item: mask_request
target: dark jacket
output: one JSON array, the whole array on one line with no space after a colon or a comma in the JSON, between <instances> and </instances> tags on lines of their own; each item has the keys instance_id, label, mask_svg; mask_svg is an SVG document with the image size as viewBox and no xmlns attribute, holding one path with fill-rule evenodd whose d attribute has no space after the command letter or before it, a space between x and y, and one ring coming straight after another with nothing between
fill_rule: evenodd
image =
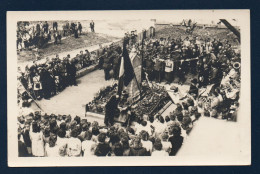
<instances>
[{"instance_id":1,"label":"dark jacket","mask_svg":"<svg viewBox=\"0 0 260 174\"><path fill-rule=\"evenodd\" d=\"M110 150L111 150L109 145L106 143L99 143L96 148L95 153L96 156L106 156Z\"/></svg>"},{"instance_id":2,"label":"dark jacket","mask_svg":"<svg viewBox=\"0 0 260 174\"><path fill-rule=\"evenodd\" d=\"M19 139L18 144L18 151L19 157L25 157L29 156L26 145L21 141Z\"/></svg>"},{"instance_id":3,"label":"dark jacket","mask_svg":"<svg viewBox=\"0 0 260 174\"><path fill-rule=\"evenodd\" d=\"M130 149L129 156L148 156L148 153L146 149L142 147L138 148L135 148L131 147Z\"/></svg>"},{"instance_id":4,"label":"dark jacket","mask_svg":"<svg viewBox=\"0 0 260 174\"><path fill-rule=\"evenodd\" d=\"M175 156L180 148L181 148L183 141L183 137L181 136L172 136L169 138L169 142L171 142L172 146L171 153L170 151L170 156Z\"/></svg>"}]
</instances>

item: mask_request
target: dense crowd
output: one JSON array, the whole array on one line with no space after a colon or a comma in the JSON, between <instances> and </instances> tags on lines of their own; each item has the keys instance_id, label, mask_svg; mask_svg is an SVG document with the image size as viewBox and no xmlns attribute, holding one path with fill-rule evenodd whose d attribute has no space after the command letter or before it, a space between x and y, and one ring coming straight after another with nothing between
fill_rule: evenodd
<instances>
[{"instance_id":1,"label":"dense crowd","mask_svg":"<svg viewBox=\"0 0 260 174\"><path fill-rule=\"evenodd\" d=\"M105 68L103 67L108 65L107 60L113 60L114 63L116 59L119 60L119 54L121 51L121 47L115 44L110 45L102 48L102 46L96 51L89 52L87 49L84 54L82 51L73 58L71 58L69 54L61 59L57 54L55 58L46 58L46 61L40 64L39 61L34 61L33 65L27 65L24 72L19 67L18 72L18 95L19 100L24 107L28 107L30 104L30 98L39 99L43 98L48 99L53 96L60 92L68 86L76 85L76 75L77 71L95 64L97 64L100 69ZM109 61L109 66L113 63ZM119 67L115 66L119 71Z\"/></svg>"},{"instance_id":2,"label":"dense crowd","mask_svg":"<svg viewBox=\"0 0 260 174\"><path fill-rule=\"evenodd\" d=\"M172 114L164 119L162 116L157 116L155 120L150 119L144 120L139 124L137 123L130 127L123 127L118 124L110 127L105 127L99 126L98 122L91 123L77 116L73 120L70 115L53 115L41 114L39 111L34 113L30 113L27 117L22 116L18 118L19 127L18 131L19 157L35 156L38 157L44 156L51 157L63 157L67 156L71 157L90 156L165 156L175 156L183 142L183 134L186 134L177 118Z\"/></svg>"},{"instance_id":3,"label":"dense crowd","mask_svg":"<svg viewBox=\"0 0 260 174\"><path fill-rule=\"evenodd\" d=\"M163 38L159 39L149 38L139 41L128 43L128 49L143 57L143 67L147 76L147 80L161 83L164 79L167 83L171 84L174 78L178 78L180 85L184 83L187 77L191 74L195 77L191 81L190 87L187 93L182 93L176 86L172 85L170 90L179 95L179 101L174 102L175 107L168 115L164 116L160 114L152 115L144 115L135 119L132 118L129 124L122 126L117 123L113 123L108 126L101 126L96 122L91 122L78 116L73 118L69 115L50 115L39 112L31 113L28 115L22 115L18 117L18 140L19 156L41 156L56 157L73 156L71 157L88 156L175 156L183 144L185 139L201 116L226 119L236 121L239 108L240 84L240 54L235 51L227 40L223 41L215 39L202 40L197 37L191 38L187 37L186 39L176 38ZM100 69L104 69L106 81L110 78L118 78L120 59L122 54L121 47L113 45L107 48L100 49L98 55L98 64ZM131 117L135 115L134 111L129 107ZM126 36L125 41L131 41ZM72 66L72 63L64 61ZM71 74L69 70L67 74Z\"/></svg>"},{"instance_id":4,"label":"dense crowd","mask_svg":"<svg viewBox=\"0 0 260 174\"><path fill-rule=\"evenodd\" d=\"M56 94L60 92L68 86L76 85L76 71L94 64L97 60L96 59L96 53L85 50L85 55L82 51L73 58L70 58L70 55L68 55L62 59L57 54L55 58L49 59L48 57L44 63L39 63L38 61L34 61L33 65L28 65L25 67L25 71L22 71L19 67L18 72L18 82L19 80L18 89L18 93L26 106L28 98L39 99L43 97L47 99Z\"/></svg>"},{"instance_id":5,"label":"dense crowd","mask_svg":"<svg viewBox=\"0 0 260 174\"><path fill-rule=\"evenodd\" d=\"M188 37L183 40L180 38L175 38L145 39L143 47L141 43L137 43L134 48L139 54L144 56L144 61L143 65L147 73L150 80L156 80L158 83L164 80L168 83L171 83L175 78L180 80L177 81L182 84L186 81L186 76L190 73L194 75L198 75L198 82L200 86L205 86L211 84L220 83L221 80L224 74L228 73L231 69L234 63L241 61L240 54L234 50L228 40L220 41L222 40L212 39L208 38L207 40L203 40L197 37L191 38ZM142 53L142 46L144 51Z\"/></svg>"}]
</instances>

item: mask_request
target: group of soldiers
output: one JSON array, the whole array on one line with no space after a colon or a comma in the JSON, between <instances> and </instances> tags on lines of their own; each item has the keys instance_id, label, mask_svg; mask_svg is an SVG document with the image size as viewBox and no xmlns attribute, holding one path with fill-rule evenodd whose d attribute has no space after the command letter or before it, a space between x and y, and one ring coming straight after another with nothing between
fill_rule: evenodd
<instances>
[{"instance_id":1,"label":"group of soldiers","mask_svg":"<svg viewBox=\"0 0 260 174\"><path fill-rule=\"evenodd\" d=\"M39 99L43 98L48 99L52 96L60 92L68 86L77 85L76 80L76 74L77 70L87 67L94 63L93 56L95 54L89 52L87 49L84 54L82 50L76 57L71 59L69 54L61 60L57 54L56 58L51 58L53 59L46 58L46 62L40 64L35 61L32 66L26 66L23 73L19 67L18 73L19 72L18 78L20 83L18 89L19 89L18 94L22 96L22 100L30 98Z\"/></svg>"},{"instance_id":2,"label":"group of soldiers","mask_svg":"<svg viewBox=\"0 0 260 174\"><path fill-rule=\"evenodd\" d=\"M186 80L186 75L189 74L198 75L198 82L200 86L204 86L215 83L220 83L221 80L224 73L229 72L230 69L235 62L240 62L240 54L235 52L231 45L228 41L222 41L215 39L211 39L209 38L205 40L200 39L196 37L191 38L187 37L183 40L181 38L175 39L168 38L152 39L145 40L144 45L136 44L136 49L139 50L140 54L143 54L144 59L143 66L145 71L148 75L149 80L155 80L158 82L164 81L165 79L166 83L170 83L176 78L178 78L178 83L183 84ZM143 52L141 51L143 46Z\"/></svg>"}]
</instances>

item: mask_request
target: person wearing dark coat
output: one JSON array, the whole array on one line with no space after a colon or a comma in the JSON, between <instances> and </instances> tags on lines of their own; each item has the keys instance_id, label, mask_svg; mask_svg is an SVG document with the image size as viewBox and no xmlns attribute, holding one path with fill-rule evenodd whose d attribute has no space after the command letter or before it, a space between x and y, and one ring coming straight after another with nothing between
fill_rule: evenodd
<instances>
[{"instance_id":1,"label":"person wearing dark coat","mask_svg":"<svg viewBox=\"0 0 260 174\"><path fill-rule=\"evenodd\" d=\"M183 143L183 137L181 135L181 128L177 126L176 126L172 129L172 134L174 135L170 137L168 141L171 142L172 146L171 151L169 155L171 156L175 156L176 155L178 151L181 147Z\"/></svg>"},{"instance_id":2,"label":"person wearing dark coat","mask_svg":"<svg viewBox=\"0 0 260 174\"><path fill-rule=\"evenodd\" d=\"M53 22L53 30L56 30L57 32L58 28L58 23L57 22Z\"/></svg>"},{"instance_id":3,"label":"person wearing dark coat","mask_svg":"<svg viewBox=\"0 0 260 174\"><path fill-rule=\"evenodd\" d=\"M40 74L40 81L42 82L42 86L43 94L45 99L49 99L51 96L51 91L52 89L50 84L52 83L52 79L50 73L44 68L43 68L41 73Z\"/></svg>"},{"instance_id":4,"label":"person wearing dark coat","mask_svg":"<svg viewBox=\"0 0 260 174\"><path fill-rule=\"evenodd\" d=\"M78 27L79 33L81 36L82 30L82 26L80 22L78 22Z\"/></svg>"},{"instance_id":5,"label":"person wearing dark coat","mask_svg":"<svg viewBox=\"0 0 260 174\"><path fill-rule=\"evenodd\" d=\"M32 150L31 151L32 145L32 143L30 137L30 132L29 134L30 129L30 125L28 124L26 124L25 127L25 129L21 134L23 138L25 146L26 146L27 150L28 153L31 154Z\"/></svg>"},{"instance_id":6,"label":"person wearing dark coat","mask_svg":"<svg viewBox=\"0 0 260 174\"><path fill-rule=\"evenodd\" d=\"M156 81L160 83L162 80L162 78L164 66L163 62L158 58L155 60L155 63L154 68Z\"/></svg>"},{"instance_id":7,"label":"person wearing dark coat","mask_svg":"<svg viewBox=\"0 0 260 174\"><path fill-rule=\"evenodd\" d=\"M94 154L97 156L107 156L108 154L111 150L110 145L105 142L106 136L106 134L104 133L100 133L98 136L98 142L99 142L95 150Z\"/></svg>"},{"instance_id":8,"label":"person wearing dark coat","mask_svg":"<svg viewBox=\"0 0 260 174\"><path fill-rule=\"evenodd\" d=\"M109 100L106 105L105 108L105 117L104 122L106 126L113 125L114 121L114 117L118 109L119 97L118 95L113 95Z\"/></svg>"},{"instance_id":9,"label":"person wearing dark coat","mask_svg":"<svg viewBox=\"0 0 260 174\"><path fill-rule=\"evenodd\" d=\"M76 70L77 72L76 67L74 63L75 62L69 62L71 63L67 63L66 68L67 66L68 80L69 85L72 85L77 86L76 79Z\"/></svg>"},{"instance_id":10,"label":"person wearing dark coat","mask_svg":"<svg viewBox=\"0 0 260 174\"><path fill-rule=\"evenodd\" d=\"M103 63L103 67L105 76L105 80L109 80L110 78L109 71L111 70L112 66L111 65L110 58L108 56L107 51L104 55L103 57L102 55L104 62Z\"/></svg>"},{"instance_id":11,"label":"person wearing dark coat","mask_svg":"<svg viewBox=\"0 0 260 174\"><path fill-rule=\"evenodd\" d=\"M188 93L191 95L194 95L195 99L198 95L198 87L196 86L197 84L197 79L193 79L192 81L191 79L191 83L190 88Z\"/></svg>"},{"instance_id":12,"label":"person wearing dark coat","mask_svg":"<svg viewBox=\"0 0 260 174\"><path fill-rule=\"evenodd\" d=\"M94 28L95 26L95 22L94 24L93 19L90 24L91 32L95 32Z\"/></svg>"},{"instance_id":13,"label":"person wearing dark coat","mask_svg":"<svg viewBox=\"0 0 260 174\"><path fill-rule=\"evenodd\" d=\"M21 157L28 157L29 155L27 148L25 144L26 143L24 143L20 140L21 134L18 134L18 156Z\"/></svg>"},{"instance_id":14,"label":"person wearing dark coat","mask_svg":"<svg viewBox=\"0 0 260 174\"><path fill-rule=\"evenodd\" d=\"M46 20L45 23L44 22L43 27L44 33L48 33L49 25Z\"/></svg>"},{"instance_id":15,"label":"person wearing dark coat","mask_svg":"<svg viewBox=\"0 0 260 174\"><path fill-rule=\"evenodd\" d=\"M78 28L75 23L74 33L74 37L77 38L78 38Z\"/></svg>"},{"instance_id":16,"label":"person wearing dark coat","mask_svg":"<svg viewBox=\"0 0 260 174\"><path fill-rule=\"evenodd\" d=\"M152 81L154 78L154 73L153 66L154 68L154 63L151 58L147 57L149 58L145 59L145 68L148 75L148 79Z\"/></svg>"},{"instance_id":17,"label":"person wearing dark coat","mask_svg":"<svg viewBox=\"0 0 260 174\"><path fill-rule=\"evenodd\" d=\"M117 54L116 54L113 59L113 65L114 79L118 79L119 74L120 64L121 60L119 55Z\"/></svg>"}]
</instances>

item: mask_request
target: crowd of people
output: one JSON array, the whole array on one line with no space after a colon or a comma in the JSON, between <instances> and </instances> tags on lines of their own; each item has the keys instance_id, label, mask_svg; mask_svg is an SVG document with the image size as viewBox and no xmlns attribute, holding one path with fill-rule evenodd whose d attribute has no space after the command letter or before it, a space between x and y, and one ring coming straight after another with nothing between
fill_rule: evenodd
<instances>
[{"instance_id":1,"label":"crowd of people","mask_svg":"<svg viewBox=\"0 0 260 174\"><path fill-rule=\"evenodd\" d=\"M49 41L53 40L55 45L61 43L62 36L63 37L69 36L73 35L76 39L77 38L82 34L83 28L81 22L68 22L62 25L62 30L58 28L58 22L54 21L50 22L45 21L45 22L32 23L26 22L18 22L17 27L17 50L23 50L37 48L43 48ZM91 32L95 32L94 27L95 27L95 23L91 20L90 25Z\"/></svg>"},{"instance_id":2,"label":"crowd of people","mask_svg":"<svg viewBox=\"0 0 260 174\"><path fill-rule=\"evenodd\" d=\"M34 61L33 65L27 65L25 68L25 72L18 68L18 93L23 101L23 105L27 106L28 102L28 99L33 97L34 100L43 98L48 99L52 96L60 92L68 86L77 85L76 80L76 74L78 70L85 68L97 63L96 53L85 50L85 53L82 51L73 58L70 58L69 54L65 57L63 59L59 58L58 53L55 58L49 59L51 58L46 58L46 61L43 63L39 63L38 61Z\"/></svg>"},{"instance_id":3,"label":"crowd of people","mask_svg":"<svg viewBox=\"0 0 260 174\"><path fill-rule=\"evenodd\" d=\"M179 90L176 86L172 85L173 79L178 79L179 84L183 84L191 73L195 77L191 80L189 90L180 98L178 102L174 102L175 108L168 115L164 116L160 114L152 115L146 115L134 118L135 113L129 109L131 123L123 126L112 121L104 126L99 125L97 121L91 122L76 115L73 119L70 115L58 115L42 113L37 111L28 115L22 115L18 117L18 140L19 156L53 157L108 156L175 156L183 144L187 135L190 133L196 122L202 116L231 120L236 121L239 108L240 86L240 54L234 50L231 44L226 40L211 39L203 40L198 37L187 37L183 40L180 38L165 38L155 39L154 37L137 40L133 42L126 36L123 41L129 41L127 48L141 57L143 57L143 67L147 76L147 81L155 81L158 85L164 80L171 85L171 90L181 95ZM64 81L64 75L60 74L59 81L63 81L61 84L75 84L75 73L77 69L74 62L67 59L59 62L59 57L51 61L47 67L42 68L38 65L26 69L34 76L28 76L34 87L37 87L38 81L45 79L53 72L54 76L59 65L66 68L71 67L65 76L71 83ZM106 48L99 49L96 56L99 68L104 70L106 80L113 78L118 79L120 60L123 51L119 45L112 45ZM28 84L22 82L27 80L23 76L20 80L27 89L31 89ZM43 96L50 97L48 90L43 91ZM40 87L45 87L44 83L40 83ZM36 69L40 69L39 73ZM54 62L58 60L57 64ZM49 89L51 85L46 88Z\"/></svg>"},{"instance_id":4,"label":"crowd of people","mask_svg":"<svg viewBox=\"0 0 260 174\"><path fill-rule=\"evenodd\" d=\"M51 27L47 21L43 22L41 22L34 24L32 24L28 22L18 22L17 29L17 50L40 48L44 47L52 38L53 36L54 40L54 44L58 44L58 42L61 42L61 38L62 36L59 30L58 29L58 23L56 22L52 22L53 26Z\"/></svg>"},{"instance_id":5,"label":"crowd of people","mask_svg":"<svg viewBox=\"0 0 260 174\"><path fill-rule=\"evenodd\" d=\"M164 79L169 84L173 82L173 80L178 79L178 83L183 84L187 79L187 74L198 76L198 80L199 86L205 86L211 84L220 83L222 77L229 72L232 68L234 63L240 63L241 60L239 52L234 50L232 46L228 40L219 40L215 38L208 38L207 40L203 40L198 37L186 37L184 40L180 38L162 38L158 39L150 38L144 40L143 45L141 41L133 45L133 50L143 57L143 66L145 71L148 75L149 80L154 81L161 83Z\"/></svg>"},{"instance_id":6,"label":"crowd of people","mask_svg":"<svg viewBox=\"0 0 260 174\"><path fill-rule=\"evenodd\" d=\"M66 156L71 157L112 156L175 156L183 142L183 134L186 134L180 123L174 115L171 115L165 119L161 116L156 117L154 121L150 119L146 121L144 120L139 124L128 127L124 127L117 124L110 127L101 126L95 121L91 123L86 119L82 119L77 116L73 119L68 115L41 114L40 112L36 111L35 113L31 113L27 116L22 116L18 117L18 122L19 126L18 131L18 147L19 157L45 157L64 157Z\"/></svg>"}]
</instances>

